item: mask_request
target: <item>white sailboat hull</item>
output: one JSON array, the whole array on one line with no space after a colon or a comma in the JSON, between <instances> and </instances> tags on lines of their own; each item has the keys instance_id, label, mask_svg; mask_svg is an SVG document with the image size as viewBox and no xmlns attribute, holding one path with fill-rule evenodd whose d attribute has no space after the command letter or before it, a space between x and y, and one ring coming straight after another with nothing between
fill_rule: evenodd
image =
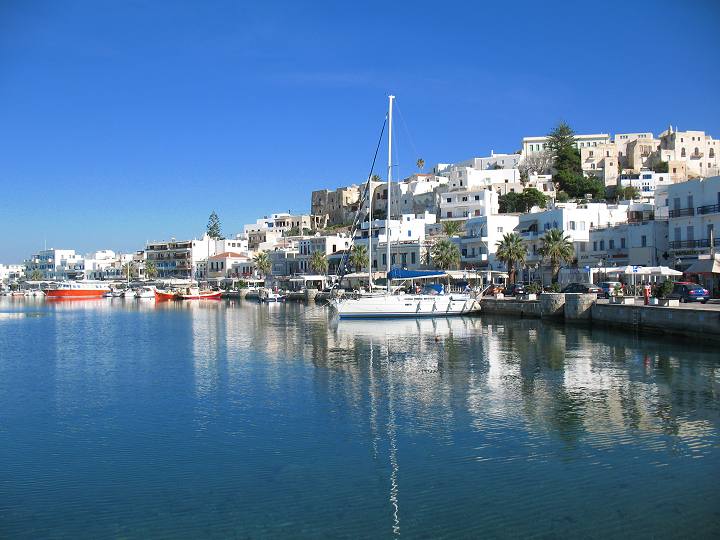
<instances>
[{"instance_id":1,"label":"white sailboat hull","mask_svg":"<svg viewBox=\"0 0 720 540\"><path fill-rule=\"evenodd\" d=\"M465 315L479 311L480 307L478 301L466 294L426 295L415 295L364 296L337 300L334 305L341 319L360 318L438 317Z\"/></svg>"}]
</instances>

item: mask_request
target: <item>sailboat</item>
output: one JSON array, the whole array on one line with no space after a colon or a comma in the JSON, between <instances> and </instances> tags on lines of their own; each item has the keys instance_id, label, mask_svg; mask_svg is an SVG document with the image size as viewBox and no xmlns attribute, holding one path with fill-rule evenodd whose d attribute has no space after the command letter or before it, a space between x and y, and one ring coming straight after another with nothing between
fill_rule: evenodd
<instances>
[{"instance_id":1,"label":"sailboat","mask_svg":"<svg viewBox=\"0 0 720 540\"><path fill-rule=\"evenodd\" d=\"M447 293L442 290L429 290L416 294L393 294L391 285L392 281L420 280L445 276L443 271L411 271L399 269L391 269L391 215L392 151L392 117L394 96L390 95L388 111L388 180L386 222L387 268L387 284L384 294L366 294L353 297L334 299L333 305L341 319L360 318L432 317L440 317L462 315L478 311L480 307L479 302L469 294ZM370 283L372 287L372 256L369 260ZM372 247L372 233L368 241L370 254ZM370 197L370 208L372 210L372 197Z\"/></svg>"}]
</instances>

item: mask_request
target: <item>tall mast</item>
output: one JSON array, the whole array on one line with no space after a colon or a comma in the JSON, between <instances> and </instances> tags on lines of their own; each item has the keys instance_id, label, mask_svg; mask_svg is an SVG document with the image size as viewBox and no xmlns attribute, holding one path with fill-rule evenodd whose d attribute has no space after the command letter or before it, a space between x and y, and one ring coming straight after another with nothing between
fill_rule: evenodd
<instances>
[{"instance_id":1,"label":"tall mast","mask_svg":"<svg viewBox=\"0 0 720 540\"><path fill-rule=\"evenodd\" d=\"M372 252L372 207L373 203L372 174L368 179L368 250L368 258L369 260L368 265L369 291L372 292L373 283Z\"/></svg>"},{"instance_id":2,"label":"tall mast","mask_svg":"<svg viewBox=\"0 0 720 540\"><path fill-rule=\"evenodd\" d=\"M386 279L387 283L387 291L390 292L390 280L389 275L391 268L391 244L390 240L391 230L390 220L391 214L391 195L392 173L392 123L393 101L396 96L390 95L389 98L388 125L388 162L387 185L387 202L386 225L387 269Z\"/></svg>"}]
</instances>

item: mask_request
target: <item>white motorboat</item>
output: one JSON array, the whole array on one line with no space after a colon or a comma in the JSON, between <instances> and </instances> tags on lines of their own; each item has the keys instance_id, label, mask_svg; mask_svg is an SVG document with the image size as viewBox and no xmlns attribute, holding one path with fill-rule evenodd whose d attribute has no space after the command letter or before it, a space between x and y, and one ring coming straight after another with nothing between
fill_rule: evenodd
<instances>
[{"instance_id":1,"label":"white motorboat","mask_svg":"<svg viewBox=\"0 0 720 540\"><path fill-rule=\"evenodd\" d=\"M439 317L463 315L479 311L480 307L479 303L473 296L466 294L445 293L440 286L435 290L430 290L417 294L394 293L391 284L393 280L402 281L428 279L435 279L448 275L441 271L409 271L396 268L391 270L391 214L392 155L392 117L394 96L389 96L388 121L388 181L386 218L387 274L387 288L385 294L378 294L372 291L372 268L368 269L370 293L334 299L332 303L340 318L385 318L408 317ZM372 265L372 240L368 244L368 265ZM372 204L369 204L368 226L372 228ZM367 236L372 239L372 231L370 229ZM372 178L368 177L368 186Z\"/></svg>"},{"instance_id":2,"label":"white motorboat","mask_svg":"<svg viewBox=\"0 0 720 540\"><path fill-rule=\"evenodd\" d=\"M135 291L135 298L146 299L144 298L155 299L155 287L141 287Z\"/></svg>"},{"instance_id":3,"label":"white motorboat","mask_svg":"<svg viewBox=\"0 0 720 540\"><path fill-rule=\"evenodd\" d=\"M281 302L286 299L286 295L274 290L268 288L264 288L259 290L259 300L262 302Z\"/></svg>"}]
</instances>

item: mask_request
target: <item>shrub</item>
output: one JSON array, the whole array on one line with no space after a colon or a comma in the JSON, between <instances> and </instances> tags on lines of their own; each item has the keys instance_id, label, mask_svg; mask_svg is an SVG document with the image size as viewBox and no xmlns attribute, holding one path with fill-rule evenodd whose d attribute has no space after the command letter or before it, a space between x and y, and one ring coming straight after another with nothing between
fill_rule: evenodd
<instances>
[{"instance_id":1,"label":"shrub","mask_svg":"<svg viewBox=\"0 0 720 540\"><path fill-rule=\"evenodd\" d=\"M530 284L529 284L527 288L527 292L531 294L538 294L542 292L542 288L539 282L534 282Z\"/></svg>"},{"instance_id":2,"label":"shrub","mask_svg":"<svg viewBox=\"0 0 720 540\"><path fill-rule=\"evenodd\" d=\"M666 280L661 284L656 287L655 293L658 298L665 298L672 292L673 288L673 284L670 280Z\"/></svg>"}]
</instances>

